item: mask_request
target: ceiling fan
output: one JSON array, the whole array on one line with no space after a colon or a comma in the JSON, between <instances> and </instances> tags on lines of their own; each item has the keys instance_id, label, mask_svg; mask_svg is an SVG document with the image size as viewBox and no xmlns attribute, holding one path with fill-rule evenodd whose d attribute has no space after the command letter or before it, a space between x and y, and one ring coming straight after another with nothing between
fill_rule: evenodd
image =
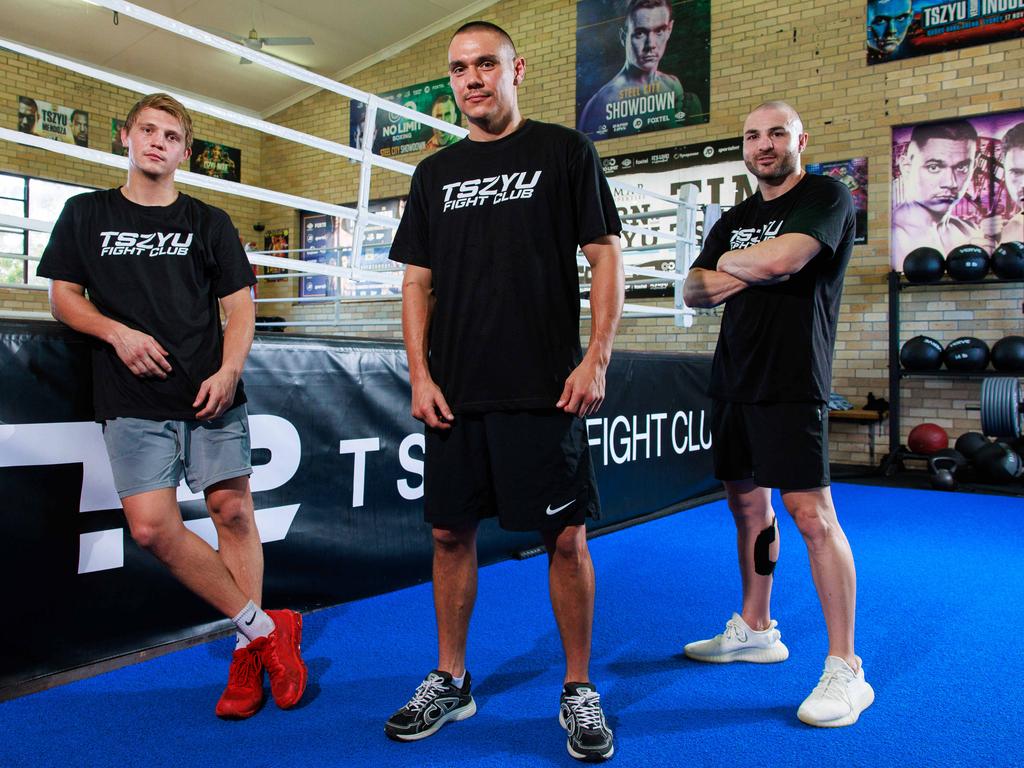
<instances>
[{"instance_id":1,"label":"ceiling fan","mask_svg":"<svg viewBox=\"0 0 1024 768\"><path fill-rule=\"evenodd\" d=\"M218 29L204 28L213 33L243 45L255 51L261 51L266 46L282 46L315 45L314 40L308 36L302 37L261 37L255 28L250 29L249 33L245 37ZM241 58L239 64L251 64L249 60Z\"/></svg>"}]
</instances>

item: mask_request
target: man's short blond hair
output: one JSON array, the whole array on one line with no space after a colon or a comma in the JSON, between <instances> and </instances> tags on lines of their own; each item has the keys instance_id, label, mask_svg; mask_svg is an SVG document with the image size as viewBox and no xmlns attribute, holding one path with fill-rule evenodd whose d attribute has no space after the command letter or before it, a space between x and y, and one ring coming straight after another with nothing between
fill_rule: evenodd
<instances>
[{"instance_id":1,"label":"man's short blond hair","mask_svg":"<svg viewBox=\"0 0 1024 768\"><path fill-rule=\"evenodd\" d=\"M156 93L145 96L132 107L127 116L124 125L124 132L128 133L142 111L148 108L161 110L175 117L181 125L185 147L190 149L193 139L193 132L192 119L187 109L175 98L165 93Z\"/></svg>"}]
</instances>

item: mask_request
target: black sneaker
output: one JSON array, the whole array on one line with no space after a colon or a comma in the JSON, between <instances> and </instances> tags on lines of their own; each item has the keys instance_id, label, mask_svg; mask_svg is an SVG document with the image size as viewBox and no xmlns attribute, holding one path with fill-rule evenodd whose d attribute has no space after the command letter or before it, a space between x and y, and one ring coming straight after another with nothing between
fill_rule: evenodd
<instances>
[{"instance_id":1,"label":"black sneaker","mask_svg":"<svg viewBox=\"0 0 1024 768\"><path fill-rule=\"evenodd\" d=\"M607 725L600 703L600 696L591 683L566 683L561 696L559 718L560 725L568 731L567 749L570 755L578 759L590 762L598 762L611 758L614 753L613 734Z\"/></svg>"},{"instance_id":2,"label":"black sneaker","mask_svg":"<svg viewBox=\"0 0 1024 768\"><path fill-rule=\"evenodd\" d=\"M385 733L390 738L401 741L412 741L425 738L436 732L442 725L451 720L465 720L476 713L476 704L470 693L470 674L466 672L462 689L456 688L452 683L452 676L447 672L433 670L418 687L410 701L388 719L385 725Z\"/></svg>"}]
</instances>

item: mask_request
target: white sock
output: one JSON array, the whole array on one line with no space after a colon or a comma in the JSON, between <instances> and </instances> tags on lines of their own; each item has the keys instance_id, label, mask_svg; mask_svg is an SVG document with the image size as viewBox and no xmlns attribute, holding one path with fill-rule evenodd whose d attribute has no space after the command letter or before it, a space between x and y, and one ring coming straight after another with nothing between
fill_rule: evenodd
<instances>
[{"instance_id":1,"label":"white sock","mask_svg":"<svg viewBox=\"0 0 1024 768\"><path fill-rule=\"evenodd\" d=\"M465 676L465 671L463 675L457 678L453 677L452 679L452 683L456 688L460 689L463 687Z\"/></svg>"},{"instance_id":2,"label":"white sock","mask_svg":"<svg viewBox=\"0 0 1024 768\"><path fill-rule=\"evenodd\" d=\"M236 644L235 649L236 651L245 648L249 643L249 639L239 631L236 630Z\"/></svg>"},{"instance_id":3,"label":"white sock","mask_svg":"<svg viewBox=\"0 0 1024 768\"><path fill-rule=\"evenodd\" d=\"M238 615L232 619L239 632L251 641L269 635L275 628L273 620L260 608L250 600Z\"/></svg>"}]
</instances>

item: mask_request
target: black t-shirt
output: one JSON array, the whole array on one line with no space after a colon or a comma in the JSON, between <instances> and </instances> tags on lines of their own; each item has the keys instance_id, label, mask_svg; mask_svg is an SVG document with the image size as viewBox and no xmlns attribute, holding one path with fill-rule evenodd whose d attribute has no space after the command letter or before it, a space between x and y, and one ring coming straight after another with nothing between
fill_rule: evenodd
<instances>
[{"instance_id":1,"label":"black t-shirt","mask_svg":"<svg viewBox=\"0 0 1024 768\"><path fill-rule=\"evenodd\" d=\"M96 340L93 352L94 403L96 420L124 417L193 420L197 409L191 407L202 382L221 367L223 334L220 322L218 299L256 282L229 216L221 210L181 193L172 205L148 207L131 202L117 188L76 196L68 201L58 219L37 270L40 276L84 285L91 301L103 315L154 337L167 351L172 371L165 380L137 377L127 368L110 345ZM232 407L246 402L241 380Z\"/></svg>"},{"instance_id":2,"label":"black t-shirt","mask_svg":"<svg viewBox=\"0 0 1024 768\"><path fill-rule=\"evenodd\" d=\"M593 143L581 133L556 125L527 121L517 132L492 142L461 141L420 162L413 177L408 203L389 254L393 260L430 269L436 301L429 331L429 367L451 408L462 412L554 407L569 374L582 359L579 331L580 303L576 248L622 228Z\"/></svg>"},{"instance_id":3,"label":"black t-shirt","mask_svg":"<svg viewBox=\"0 0 1024 768\"><path fill-rule=\"evenodd\" d=\"M830 393L832 358L845 269L851 255L855 232L855 212L848 188L831 177L807 174L794 188L772 201L765 201L759 192L725 213L710 232L693 267L714 270L721 255L730 250L741 249L787 233L802 233L817 239L822 250L797 273L779 284L749 287L727 300L714 359L709 394L717 399L738 402L780 402L827 401Z\"/></svg>"}]
</instances>

